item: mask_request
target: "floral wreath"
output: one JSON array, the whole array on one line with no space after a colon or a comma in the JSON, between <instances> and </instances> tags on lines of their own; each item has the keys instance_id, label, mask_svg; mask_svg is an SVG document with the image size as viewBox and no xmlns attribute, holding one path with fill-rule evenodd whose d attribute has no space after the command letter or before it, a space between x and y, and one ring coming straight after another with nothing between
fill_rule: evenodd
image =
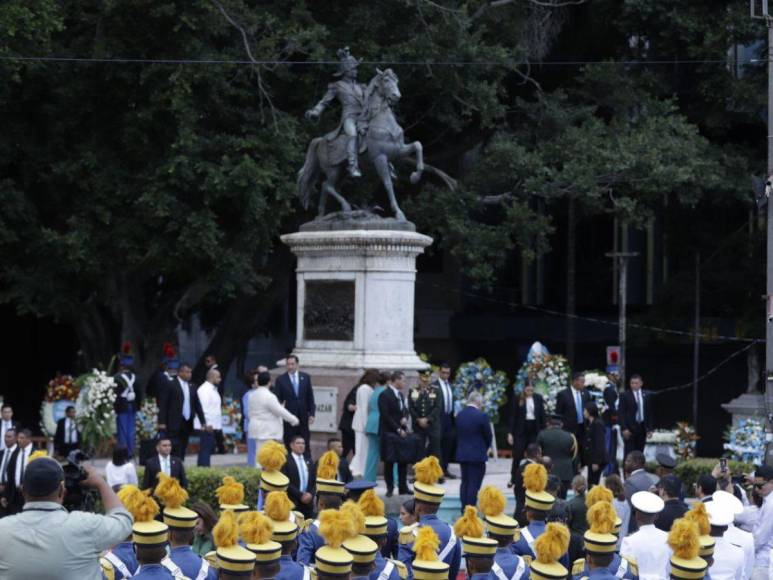
<instances>
[{"instance_id":1,"label":"floral wreath","mask_svg":"<svg viewBox=\"0 0 773 580\"><path fill-rule=\"evenodd\" d=\"M545 401L546 412L549 414L555 412L556 397L559 391L569 386L571 370L568 360L560 355L551 355L545 351L532 354L517 373L514 392L517 397L522 393L528 379L533 384L536 392L544 397Z\"/></svg>"},{"instance_id":2,"label":"floral wreath","mask_svg":"<svg viewBox=\"0 0 773 580\"><path fill-rule=\"evenodd\" d=\"M725 433L725 438L727 443L724 444L724 449L729 452L730 458L736 460L754 464L762 464L764 461L767 438L765 423L763 420L755 418L749 418L747 419L740 419L735 427L731 426Z\"/></svg>"},{"instance_id":3,"label":"floral wreath","mask_svg":"<svg viewBox=\"0 0 773 580\"><path fill-rule=\"evenodd\" d=\"M497 424L499 420L499 408L506 403L506 393L509 382L506 374L502 371L494 371L486 360L478 357L475 361L463 363L457 370L453 383L454 398L462 402L475 389L483 395L483 409L493 424Z\"/></svg>"}]
</instances>

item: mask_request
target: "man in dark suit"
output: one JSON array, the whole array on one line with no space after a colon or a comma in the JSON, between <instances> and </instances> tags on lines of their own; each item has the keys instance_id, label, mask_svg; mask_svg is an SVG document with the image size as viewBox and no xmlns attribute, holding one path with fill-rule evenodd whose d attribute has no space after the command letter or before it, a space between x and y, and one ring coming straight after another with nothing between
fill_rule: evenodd
<instances>
[{"instance_id":1,"label":"man in dark suit","mask_svg":"<svg viewBox=\"0 0 773 580\"><path fill-rule=\"evenodd\" d=\"M481 393L473 390L468 397L467 405L456 418L456 428L457 444L455 460L460 464L461 474L460 499L462 510L468 505L477 506L477 496L485 475L488 453L492 440L492 431L491 424L487 416L481 409L483 402Z\"/></svg>"},{"instance_id":2,"label":"man in dark suit","mask_svg":"<svg viewBox=\"0 0 773 580\"><path fill-rule=\"evenodd\" d=\"M316 478L316 470L313 464L305 455L306 443L303 437L295 434L290 441L290 453L281 471L290 479L287 491L289 497L299 511L308 519L312 516L314 509L314 493Z\"/></svg>"},{"instance_id":3,"label":"man in dark suit","mask_svg":"<svg viewBox=\"0 0 773 580\"><path fill-rule=\"evenodd\" d=\"M620 395L618 415L625 447L625 457L633 450L643 451L646 443L647 436L653 429L653 412L648 393L643 392L643 381L640 375L634 374L630 380L630 390L625 391Z\"/></svg>"},{"instance_id":4,"label":"man in dark suit","mask_svg":"<svg viewBox=\"0 0 773 580\"><path fill-rule=\"evenodd\" d=\"M299 358L295 355L289 355L286 360L287 372L279 376L275 382L274 391L280 403L284 405L287 410L299 419L299 423L296 427L284 421L284 442L289 448L289 443L294 435L301 435L306 442L310 442L310 425L314 423L316 409L310 376L306 373L299 371ZM309 444L307 445L304 453L307 459L311 457Z\"/></svg>"},{"instance_id":5,"label":"man in dark suit","mask_svg":"<svg viewBox=\"0 0 773 580\"><path fill-rule=\"evenodd\" d=\"M392 448L409 435L407 429L408 405L402 391L405 386L405 374L401 371L395 371L391 375L386 388L378 400L379 414L379 431L381 455L384 465L384 474L387 490L386 497L392 497L394 490L394 466L397 462L398 474L398 494L407 496L410 492L407 486L407 463L396 461L397 449Z\"/></svg>"},{"instance_id":6,"label":"man in dark suit","mask_svg":"<svg viewBox=\"0 0 773 580\"><path fill-rule=\"evenodd\" d=\"M440 457L441 464L445 477L449 479L456 479L456 476L449 471L448 466L452 460L454 455L456 439L454 431L455 427L455 421L454 412L455 404L453 388L450 382L451 372L451 368L448 363L442 362L439 366L438 375L438 379L432 383L442 395L442 400L440 418L442 436L441 441L442 458Z\"/></svg>"},{"instance_id":7,"label":"man in dark suit","mask_svg":"<svg viewBox=\"0 0 773 580\"><path fill-rule=\"evenodd\" d=\"M585 389L584 373L574 373L571 386L560 391L557 395L556 400L555 413L561 415L564 429L575 435L576 440L581 443L584 439L584 407L585 403L589 402L590 398Z\"/></svg>"},{"instance_id":8,"label":"man in dark suit","mask_svg":"<svg viewBox=\"0 0 773 580\"><path fill-rule=\"evenodd\" d=\"M203 430L208 426L197 394L197 390L190 382L192 370L189 364L185 363L181 364L177 375L162 392L159 397L158 432L166 435L172 442L172 455L184 461L190 435L193 431L194 416L198 417Z\"/></svg>"},{"instance_id":9,"label":"man in dark suit","mask_svg":"<svg viewBox=\"0 0 773 580\"><path fill-rule=\"evenodd\" d=\"M67 457L71 451L80 448L80 435L78 431L75 419L76 411L74 406L70 405L65 409L65 416L58 420L54 440L54 448L56 454L63 457Z\"/></svg>"},{"instance_id":10,"label":"man in dark suit","mask_svg":"<svg viewBox=\"0 0 773 580\"><path fill-rule=\"evenodd\" d=\"M672 525L675 520L684 516L688 509L685 503L679 500L679 496L681 489L681 483L677 477L673 475L666 475L658 484L658 493L664 501L664 509L657 516L654 523L655 527L666 532L670 531Z\"/></svg>"},{"instance_id":11,"label":"man in dark suit","mask_svg":"<svg viewBox=\"0 0 773 580\"><path fill-rule=\"evenodd\" d=\"M0 453L0 516L9 515L9 500L14 497L16 490L16 459L19 453L19 449L16 443L17 435L16 430L8 428L3 434L4 449Z\"/></svg>"},{"instance_id":12,"label":"man in dark suit","mask_svg":"<svg viewBox=\"0 0 773 580\"><path fill-rule=\"evenodd\" d=\"M19 423L13 419L13 410L11 406L5 403L0 411L0 451L5 449L4 437L7 430L14 430L14 445L15 443L15 433L17 433L21 427Z\"/></svg>"},{"instance_id":13,"label":"man in dark suit","mask_svg":"<svg viewBox=\"0 0 773 580\"><path fill-rule=\"evenodd\" d=\"M161 471L177 479L183 488L187 488L188 483L183 463L178 457L172 455L172 441L167 437L162 437L158 442L156 446L157 454L152 457L148 458L145 468L142 489L155 488L158 482L156 478Z\"/></svg>"}]
</instances>

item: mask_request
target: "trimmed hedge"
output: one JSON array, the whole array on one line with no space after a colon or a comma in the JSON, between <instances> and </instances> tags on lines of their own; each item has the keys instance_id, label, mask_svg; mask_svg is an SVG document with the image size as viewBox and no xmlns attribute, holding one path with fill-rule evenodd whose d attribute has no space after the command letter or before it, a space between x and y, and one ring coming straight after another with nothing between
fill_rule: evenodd
<instances>
[{"instance_id":1,"label":"trimmed hedge","mask_svg":"<svg viewBox=\"0 0 773 580\"><path fill-rule=\"evenodd\" d=\"M694 492L694 485L701 474L711 474L712 470L719 462L719 458L695 458L686 460L677 459L677 464L674 472L682 482L686 496L691 497ZM728 467L732 476L738 476L754 471L754 465L734 460L728 460ZM646 466L646 470L655 474L658 464L653 462L648 462Z\"/></svg>"},{"instance_id":2,"label":"trimmed hedge","mask_svg":"<svg viewBox=\"0 0 773 580\"><path fill-rule=\"evenodd\" d=\"M254 507L257 503L258 490L260 479L260 469L247 467L230 467L226 468L204 467L186 467L186 473L188 480L188 487L189 499L187 503L189 505L195 501L203 501L217 509L217 498L214 490L222 484L223 477L228 475L233 476L236 480L244 485L245 493L245 504ZM138 480L142 482L145 468L137 466Z\"/></svg>"}]
</instances>

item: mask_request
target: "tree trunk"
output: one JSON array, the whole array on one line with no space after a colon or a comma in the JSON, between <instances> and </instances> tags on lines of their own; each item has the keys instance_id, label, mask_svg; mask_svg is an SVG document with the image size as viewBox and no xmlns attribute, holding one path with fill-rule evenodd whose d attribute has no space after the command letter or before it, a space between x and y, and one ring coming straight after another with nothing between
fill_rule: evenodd
<instances>
[{"instance_id":1,"label":"tree trunk","mask_svg":"<svg viewBox=\"0 0 773 580\"><path fill-rule=\"evenodd\" d=\"M570 366L574 367L575 357L575 321L574 316L576 313L576 201L571 195L568 199L566 263L567 267L566 294L566 313L565 328L566 356L569 362Z\"/></svg>"}]
</instances>

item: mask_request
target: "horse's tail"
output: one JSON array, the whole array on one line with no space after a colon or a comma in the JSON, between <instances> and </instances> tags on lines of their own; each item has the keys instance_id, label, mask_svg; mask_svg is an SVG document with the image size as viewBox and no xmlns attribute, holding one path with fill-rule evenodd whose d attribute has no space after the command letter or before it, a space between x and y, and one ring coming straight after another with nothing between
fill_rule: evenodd
<instances>
[{"instance_id":1,"label":"horse's tail","mask_svg":"<svg viewBox=\"0 0 773 580\"><path fill-rule=\"evenodd\" d=\"M317 150L319 143L323 141L324 137L313 138L308 148L305 162L302 168L298 171L297 180L297 193L303 209L307 209L319 174L320 168Z\"/></svg>"}]
</instances>

